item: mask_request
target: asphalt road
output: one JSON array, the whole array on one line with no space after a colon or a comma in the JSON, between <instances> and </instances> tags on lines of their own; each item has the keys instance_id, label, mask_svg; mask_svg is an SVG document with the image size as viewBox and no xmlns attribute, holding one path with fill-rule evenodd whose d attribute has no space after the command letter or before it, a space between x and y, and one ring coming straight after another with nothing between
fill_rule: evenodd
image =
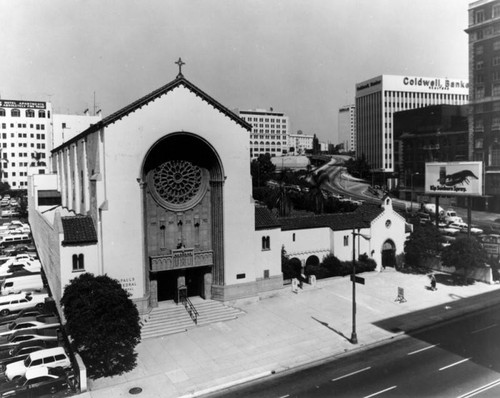
<instances>
[{"instance_id":1,"label":"asphalt road","mask_svg":"<svg viewBox=\"0 0 500 398\"><path fill-rule=\"evenodd\" d=\"M339 359L289 374L277 375L259 383L255 382L241 388L236 388L211 396L216 397L248 397L271 398L314 397L458 397L500 397L500 305L478 313L455 320L418 333L400 338L390 343L373 348L362 350Z\"/></svg>"}]
</instances>

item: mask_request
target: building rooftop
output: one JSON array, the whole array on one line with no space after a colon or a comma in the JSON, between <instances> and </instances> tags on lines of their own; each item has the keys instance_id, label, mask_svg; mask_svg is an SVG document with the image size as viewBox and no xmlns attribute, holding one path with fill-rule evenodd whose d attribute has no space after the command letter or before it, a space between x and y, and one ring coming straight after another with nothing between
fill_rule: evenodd
<instances>
[{"instance_id":1,"label":"building rooftop","mask_svg":"<svg viewBox=\"0 0 500 398\"><path fill-rule=\"evenodd\" d=\"M97 234L91 216L73 216L71 217L61 217L64 237L62 243L63 246L79 244L97 243Z\"/></svg>"}]
</instances>

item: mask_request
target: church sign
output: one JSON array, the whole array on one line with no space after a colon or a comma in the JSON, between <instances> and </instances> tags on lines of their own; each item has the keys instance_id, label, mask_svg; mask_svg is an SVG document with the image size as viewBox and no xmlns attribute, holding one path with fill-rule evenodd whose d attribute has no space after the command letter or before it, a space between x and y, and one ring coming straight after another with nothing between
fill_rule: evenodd
<instances>
[{"instance_id":1,"label":"church sign","mask_svg":"<svg viewBox=\"0 0 500 398\"><path fill-rule=\"evenodd\" d=\"M446 163L425 163L425 194L440 194L444 196L480 196L483 192L483 171L482 162L450 162Z\"/></svg>"}]
</instances>

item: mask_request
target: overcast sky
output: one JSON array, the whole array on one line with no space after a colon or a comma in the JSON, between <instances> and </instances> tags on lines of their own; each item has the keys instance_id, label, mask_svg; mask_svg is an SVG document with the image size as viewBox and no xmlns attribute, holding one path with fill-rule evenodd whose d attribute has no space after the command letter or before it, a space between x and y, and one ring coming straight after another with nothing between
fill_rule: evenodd
<instances>
[{"instance_id":1,"label":"overcast sky","mask_svg":"<svg viewBox=\"0 0 500 398\"><path fill-rule=\"evenodd\" d=\"M178 67L174 63L180 56L186 63L182 72L187 79L230 109L272 108L290 115L292 133L300 129L307 134L317 134L321 140L332 141L337 128L338 107L354 102L354 86L358 82L383 74L460 78L468 78L467 37L464 30L467 26L469 0L100 0L0 0L0 95L2 99L17 99L51 101L56 113L81 113L87 108L94 109L94 92L96 105L105 116L176 78Z\"/></svg>"}]
</instances>

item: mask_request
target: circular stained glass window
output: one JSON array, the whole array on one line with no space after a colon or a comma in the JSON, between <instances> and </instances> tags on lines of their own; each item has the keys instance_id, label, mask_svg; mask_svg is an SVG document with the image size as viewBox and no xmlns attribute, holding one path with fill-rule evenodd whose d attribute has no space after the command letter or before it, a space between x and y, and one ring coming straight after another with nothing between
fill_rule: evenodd
<instances>
[{"instance_id":1,"label":"circular stained glass window","mask_svg":"<svg viewBox=\"0 0 500 398\"><path fill-rule=\"evenodd\" d=\"M208 178L205 171L196 165L188 161L182 160L169 160L148 173L148 184L151 188L151 192L156 201L166 208L178 211L193 207L202 199L206 191L208 183Z\"/></svg>"}]
</instances>

